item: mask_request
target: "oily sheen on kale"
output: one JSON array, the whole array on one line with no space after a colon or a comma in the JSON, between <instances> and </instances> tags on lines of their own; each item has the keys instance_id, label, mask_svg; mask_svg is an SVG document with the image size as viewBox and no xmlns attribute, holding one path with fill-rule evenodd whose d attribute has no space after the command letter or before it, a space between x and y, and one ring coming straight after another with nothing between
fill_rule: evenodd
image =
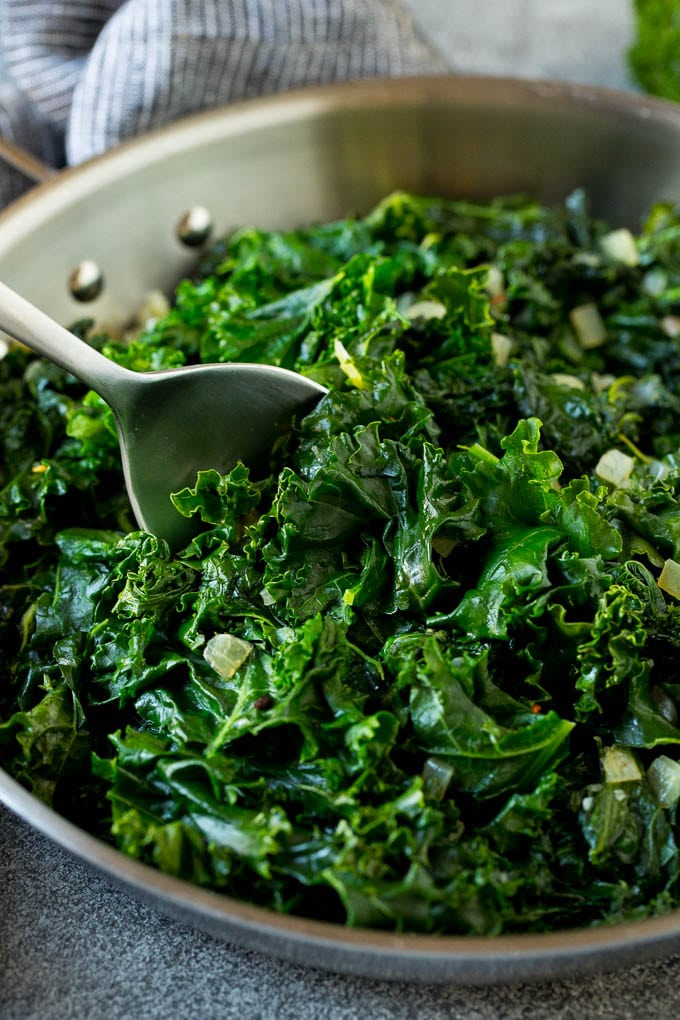
<instances>
[{"instance_id":1,"label":"oily sheen on kale","mask_svg":"<svg viewBox=\"0 0 680 1020\"><path fill-rule=\"evenodd\" d=\"M254 477L240 464L227 477L208 470L174 500L181 513L199 517L204 530L180 552L135 529L123 487L114 423L103 402L57 368L14 348L0 362L0 764L38 797L124 851L174 875L283 912L393 930L491 935L603 923L667 911L680 902L678 804L680 788L680 210L655 206L637 236L592 220L580 191L550 210L518 196L481 204L394 194L367 216L289 232L243 229L215 246L164 316L125 342L79 327L109 357L140 371L198 361L259 360L298 370L328 386L328 394L272 455L268 477Z\"/></svg>"}]
</instances>

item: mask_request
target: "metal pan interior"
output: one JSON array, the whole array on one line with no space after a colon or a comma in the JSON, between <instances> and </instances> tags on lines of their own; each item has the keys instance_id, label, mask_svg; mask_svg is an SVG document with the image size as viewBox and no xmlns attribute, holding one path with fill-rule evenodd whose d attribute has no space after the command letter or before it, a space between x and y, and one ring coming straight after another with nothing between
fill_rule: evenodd
<instances>
[{"instance_id":1,"label":"metal pan interior","mask_svg":"<svg viewBox=\"0 0 680 1020\"><path fill-rule=\"evenodd\" d=\"M558 201L576 186L587 188L593 211L615 224L634 226L651 202L680 197L680 108L642 97L565 84L481 78L439 77L369 82L319 88L204 113L131 142L30 192L0 216L0 277L63 322L87 315L112 328L124 324L151 289L171 287L191 266L196 254L179 242L175 226L186 212L199 204L211 213L216 234L250 222L265 227L295 226L363 212L392 189L479 198L524 191L545 202ZM409 936L355 930L278 915L172 879L118 853L47 809L0 770L0 800L36 827L121 885L168 913L217 936L313 966L382 978L479 983L544 978L623 965L671 951L680 944L680 912L629 924L535 936L502 936L497 939ZM105 279L101 295L83 307L67 288L71 273L84 259L97 263Z\"/></svg>"}]
</instances>

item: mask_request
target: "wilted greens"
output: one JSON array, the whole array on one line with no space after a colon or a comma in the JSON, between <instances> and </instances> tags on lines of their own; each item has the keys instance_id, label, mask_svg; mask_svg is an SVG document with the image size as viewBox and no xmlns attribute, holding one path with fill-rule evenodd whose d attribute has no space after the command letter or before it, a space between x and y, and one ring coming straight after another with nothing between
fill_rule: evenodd
<instances>
[{"instance_id":1,"label":"wilted greens","mask_svg":"<svg viewBox=\"0 0 680 1020\"><path fill-rule=\"evenodd\" d=\"M637 81L646 91L664 98L676 101L680 100L680 0L633 0L635 30L633 44L628 55L630 66Z\"/></svg>"},{"instance_id":2,"label":"wilted greens","mask_svg":"<svg viewBox=\"0 0 680 1020\"><path fill-rule=\"evenodd\" d=\"M663 912L680 902L680 725L680 209L655 206L637 236L592 220L580 191L552 210L518 197L480 204L394 194L367 216L291 232L244 229L214 247L192 280L181 283L172 310L128 342L81 330L110 357L141 371L196 361L261 360L296 369L327 385L329 393L273 454L266 478L238 464L227 477L208 470L174 500L182 513L202 520L201 534L178 553L134 527L123 488L114 423L103 402L61 371L16 348L0 360L0 761L37 796L123 850L172 874L284 912L397 930L482 934L586 925Z\"/></svg>"}]
</instances>

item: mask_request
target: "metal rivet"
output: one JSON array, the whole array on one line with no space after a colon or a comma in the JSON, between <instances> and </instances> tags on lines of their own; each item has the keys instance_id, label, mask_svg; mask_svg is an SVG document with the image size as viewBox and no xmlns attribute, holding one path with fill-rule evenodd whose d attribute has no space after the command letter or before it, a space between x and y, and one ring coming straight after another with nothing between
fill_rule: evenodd
<instances>
[{"instance_id":1,"label":"metal rivet","mask_svg":"<svg viewBox=\"0 0 680 1020\"><path fill-rule=\"evenodd\" d=\"M196 205L187 210L180 218L176 226L176 235L183 244L189 247L197 247L203 244L209 236L213 226L211 214L204 206Z\"/></svg>"},{"instance_id":2,"label":"metal rivet","mask_svg":"<svg viewBox=\"0 0 680 1020\"><path fill-rule=\"evenodd\" d=\"M74 270L69 277L69 290L73 297L80 302L88 302L93 300L101 294L104 284L104 277L97 263L91 260L82 260Z\"/></svg>"}]
</instances>

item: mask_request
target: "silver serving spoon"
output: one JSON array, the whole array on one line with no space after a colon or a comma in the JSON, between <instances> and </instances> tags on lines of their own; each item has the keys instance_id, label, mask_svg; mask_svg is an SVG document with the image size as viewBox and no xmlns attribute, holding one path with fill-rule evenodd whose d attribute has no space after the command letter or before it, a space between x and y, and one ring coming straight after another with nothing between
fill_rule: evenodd
<instances>
[{"instance_id":1,"label":"silver serving spoon","mask_svg":"<svg viewBox=\"0 0 680 1020\"><path fill-rule=\"evenodd\" d=\"M80 379L101 396L113 410L117 422L125 481L138 526L168 541L173 550L185 544L199 530L195 520L182 517L170 501L170 494L195 483L198 470L213 468L225 474L239 459L252 468L266 461L277 438L286 432L294 415L310 410L327 390L294 372L273 366L236 363L192 366L149 373L134 372L115 364L0 282L0 329Z\"/></svg>"}]
</instances>

